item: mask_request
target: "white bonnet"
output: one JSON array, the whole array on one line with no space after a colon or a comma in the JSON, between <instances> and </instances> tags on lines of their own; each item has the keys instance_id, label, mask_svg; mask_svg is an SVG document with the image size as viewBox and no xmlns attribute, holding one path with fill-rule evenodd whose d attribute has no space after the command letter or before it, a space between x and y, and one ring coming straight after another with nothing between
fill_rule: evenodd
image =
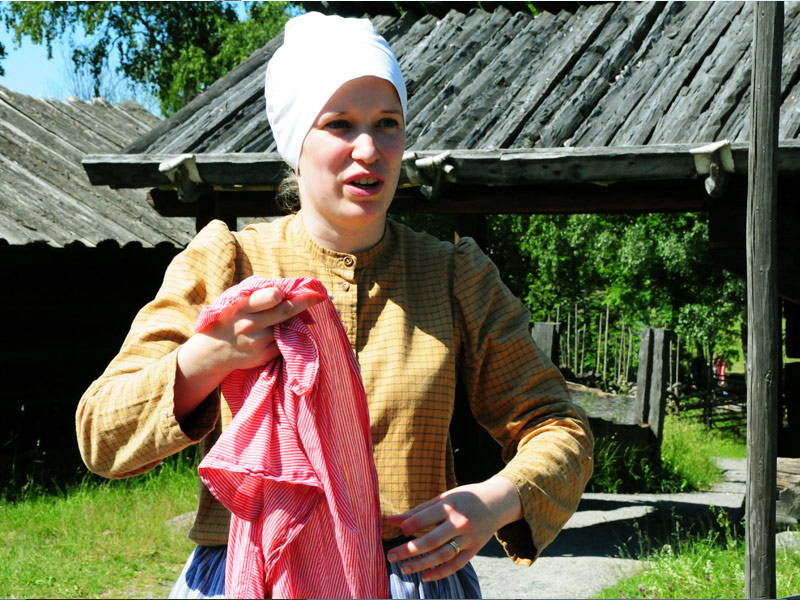
<instances>
[{"instance_id":1,"label":"white bonnet","mask_svg":"<svg viewBox=\"0 0 800 600\"><path fill-rule=\"evenodd\" d=\"M266 111L279 154L296 170L304 139L322 108L338 89L348 81L365 76L374 76L390 81L396 89L401 102L404 116L406 112L407 94L399 64L387 42L377 34L369 20L328 16L315 12L310 12L289 20L285 27L284 43L274 54L268 65L265 82Z\"/></svg>"}]
</instances>

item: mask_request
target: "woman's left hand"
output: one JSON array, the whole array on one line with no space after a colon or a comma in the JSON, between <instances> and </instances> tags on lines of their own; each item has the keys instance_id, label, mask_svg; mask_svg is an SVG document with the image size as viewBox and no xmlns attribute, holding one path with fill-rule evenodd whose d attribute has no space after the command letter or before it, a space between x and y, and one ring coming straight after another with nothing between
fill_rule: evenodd
<instances>
[{"instance_id":1,"label":"woman's left hand","mask_svg":"<svg viewBox=\"0 0 800 600\"><path fill-rule=\"evenodd\" d=\"M485 545L496 531L507 524L520 519L523 515L520 497L512 482L500 475L480 483L461 486L448 491L404 513L388 517L390 522L399 527L406 536L414 536L418 532L431 529L426 533L393 549L387 555L391 562L402 562L401 569L405 574L424 571L421 578L426 581L441 579L459 570Z\"/></svg>"}]
</instances>

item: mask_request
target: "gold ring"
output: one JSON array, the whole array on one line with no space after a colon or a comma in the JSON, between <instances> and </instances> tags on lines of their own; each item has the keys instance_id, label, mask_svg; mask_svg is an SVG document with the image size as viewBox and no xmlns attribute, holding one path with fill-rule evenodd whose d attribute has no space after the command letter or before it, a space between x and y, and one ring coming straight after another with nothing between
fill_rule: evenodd
<instances>
[{"instance_id":1,"label":"gold ring","mask_svg":"<svg viewBox=\"0 0 800 600\"><path fill-rule=\"evenodd\" d=\"M455 556L457 556L460 554L461 550L460 545L454 540L452 540L447 543L451 546L452 546L456 553Z\"/></svg>"}]
</instances>

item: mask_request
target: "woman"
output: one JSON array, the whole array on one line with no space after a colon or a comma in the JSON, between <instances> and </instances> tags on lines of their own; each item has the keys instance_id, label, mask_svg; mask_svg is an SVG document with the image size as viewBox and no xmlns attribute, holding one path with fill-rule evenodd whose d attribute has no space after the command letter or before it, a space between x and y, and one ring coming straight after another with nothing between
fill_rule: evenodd
<instances>
[{"instance_id":1,"label":"woman","mask_svg":"<svg viewBox=\"0 0 800 600\"><path fill-rule=\"evenodd\" d=\"M146 471L165 457L197 441L207 451L231 417L216 389L230 371L262 365L278 356L271 327L307 309L314 300L284 301L276 289L258 290L204 333L192 334L192 326L202 306L213 302L224 290L254 274L264 277L310 276L320 280L330 292L359 363L368 399L375 461L379 477L384 540L393 596L477 597L480 593L469 561L495 532L514 561L529 565L569 519L591 473L592 438L583 412L571 404L562 377L531 343L528 313L501 282L496 268L469 238L452 245L415 232L386 218L397 185L405 140L405 88L396 58L368 21L309 14L288 21L284 44L269 64L266 83L267 111L280 153L296 172L301 209L294 215L232 233L221 222L211 222L171 264L156 298L138 314L120 353L82 398L77 414L78 434L86 465L105 476L122 477ZM463 380L475 416L503 446L507 467L485 482L457 487L448 431L458 376ZM229 515L201 485L198 517L189 535L198 545L173 593L186 595L192 580L219 582ZM206 596L222 590L201 588Z\"/></svg>"}]
</instances>

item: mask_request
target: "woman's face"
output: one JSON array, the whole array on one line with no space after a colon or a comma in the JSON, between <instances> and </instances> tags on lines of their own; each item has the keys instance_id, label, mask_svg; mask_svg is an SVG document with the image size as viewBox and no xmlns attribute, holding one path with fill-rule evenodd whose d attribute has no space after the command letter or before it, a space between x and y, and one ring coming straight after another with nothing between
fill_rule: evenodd
<instances>
[{"instance_id":1,"label":"woman's face","mask_svg":"<svg viewBox=\"0 0 800 600\"><path fill-rule=\"evenodd\" d=\"M306 219L312 219L315 228L321 228L336 235L358 232L382 235L386 213L394 195L398 180L405 141L405 132L401 104L394 86L384 79L368 76L346 82L332 97L323 108L305 138L298 163L298 173L301 203Z\"/></svg>"}]
</instances>

